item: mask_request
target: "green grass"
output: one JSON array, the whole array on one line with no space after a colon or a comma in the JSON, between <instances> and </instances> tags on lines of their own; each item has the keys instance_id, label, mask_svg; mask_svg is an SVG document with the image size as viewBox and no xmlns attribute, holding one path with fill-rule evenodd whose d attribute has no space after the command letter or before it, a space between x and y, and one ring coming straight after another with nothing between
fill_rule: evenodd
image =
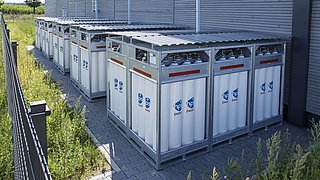
<instances>
[{"instance_id":1,"label":"green grass","mask_svg":"<svg viewBox=\"0 0 320 180\"><path fill-rule=\"evenodd\" d=\"M33 14L33 8L30 7L26 5L22 4L5 4L1 6L0 11L5 14ZM36 14L41 15L39 14L44 14L44 7L43 5L36 8Z\"/></svg>"},{"instance_id":2,"label":"green grass","mask_svg":"<svg viewBox=\"0 0 320 180\"><path fill-rule=\"evenodd\" d=\"M51 116L47 117L48 160L49 168L54 179L78 179L90 176L92 172L94 172L103 167L108 167L103 157L97 149L87 134L85 128L86 119L85 118L85 107L80 107L79 103L72 109L68 108L66 101L62 99L62 93L58 84L52 82L50 75L44 73L44 69L35 63L34 56L25 49L26 45L34 44L34 21L33 16L25 16L15 17L15 20L9 19L12 16L6 16L7 23L11 33L11 39L17 40L19 44L18 53L18 66L19 76L27 103L30 102L45 99L48 105L52 110ZM1 124L5 123L8 126L2 126L1 134L9 134L0 138L0 142L9 142L6 144L0 143L0 152L5 151L10 151L12 144L10 144L10 122L6 110L7 107L6 102L3 83L3 76L4 72L3 65L0 66L1 82L0 86L1 106ZM1 172L8 172L9 176L12 175L12 155L3 160L0 164L0 179L5 179L6 174L2 175ZM2 167L3 162L8 162L8 167ZM1 64L3 64L2 55L1 57Z\"/></svg>"}]
</instances>

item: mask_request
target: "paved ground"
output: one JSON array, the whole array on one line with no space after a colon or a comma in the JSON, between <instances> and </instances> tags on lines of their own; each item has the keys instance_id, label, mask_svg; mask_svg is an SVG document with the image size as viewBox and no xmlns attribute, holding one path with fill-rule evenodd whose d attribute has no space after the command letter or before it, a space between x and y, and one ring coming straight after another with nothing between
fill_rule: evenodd
<instances>
[{"instance_id":1,"label":"paved ground","mask_svg":"<svg viewBox=\"0 0 320 180\"><path fill-rule=\"evenodd\" d=\"M255 133L250 137L244 137L234 140L232 144L224 143L215 147L213 151L204 155L194 158L185 161L159 171L155 170L151 164L121 135L107 119L105 98L93 103L88 102L83 98L81 103L87 107L87 111L86 116L88 121L87 126L103 147L109 151L112 158L117 166L120 167L120 170L110 172L104 176L106 177L116 179L185 179L191 169L193 179L201 179L206 177L206 174L211 174L213 167L216 167L219 171L223 172L223 168L227 165L229 158L240 159L244 151L244 162L242 166L249 170L255 169L254 160L256 153L256 144L259 138L261 138L264 145L267 138L277 131L285 132L288 128L292 136L293 140L298 142L305 147L308 145L310 136L306 128L300 128L284 122L283 125L277 125L270 127L267 131L261 130ZM60 83L62 90L73 104L80 95L78 91L70 82L69 75L64 76L60 74L51 61L46 60L44 56L36 49L31 49L35 54L37 59L47 70L51 71L53 80ZM99 179L103 179L103 175L98 178Z\"/></svg>"}]
</instances>

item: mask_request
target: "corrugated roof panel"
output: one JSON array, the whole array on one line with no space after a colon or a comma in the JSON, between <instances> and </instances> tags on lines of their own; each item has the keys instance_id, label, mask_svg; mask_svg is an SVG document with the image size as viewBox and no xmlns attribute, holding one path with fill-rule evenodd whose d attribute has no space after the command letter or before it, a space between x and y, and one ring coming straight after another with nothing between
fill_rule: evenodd
<instances>
[{"instance_id":1,"label":"corrugated roof panel","mask_svg":"<svg viewBox=\"0 0 320 180\"><path fill-rule=\"evenodd\" d=\"M155 45L156 46L164 46L181 45L194 44L211 43L234 42L246 41L257 40L278 39L283 38L287 38L287 37L276 34L271 34L252 32L235 32L231 33L215 33L211 34L207 33L203 34L194 34L180 35L158 36L149 36L133 37L133 40L134 39Z\"/></svg>"}]
</instances>

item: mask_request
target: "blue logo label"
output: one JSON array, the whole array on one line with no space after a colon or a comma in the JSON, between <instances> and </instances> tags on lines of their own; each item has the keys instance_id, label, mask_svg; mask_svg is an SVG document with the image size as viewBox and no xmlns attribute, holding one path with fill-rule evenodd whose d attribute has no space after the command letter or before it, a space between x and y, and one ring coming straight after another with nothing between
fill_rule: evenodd
<instances>
[{"instance_id":1,"label":"blue logo label","mask_svg":"<svg viewBox=\"0 0 320 180\"><path fill-rule=\"evenodd\" d=\"M146 104L146 108L149 109L151 105L151 101L150 98L145 98Z\"/></svg>"},{"instance_id":2,"label":"blue logo label","mask_svg":"<svg viewBox=\"0 0 320 180\"><path fill-rule=\"evenodd\" d=\"M238 95L239 91L238 93L238 88L236 89L232 92L233 97L237 99L239 94Z\"/></svg>"},{"instance_id":3,"label":"blue logo label","mask_svg":"<svg viewBox=\"0 0 320 180\"><path fill-rule=\"evenodd\" d=\"M123 82L121 81L119 81L119 90L123 90Z\"/></svg>"},{"instance_id":4,"label":"blue logo label","mask_svg":"<svg viewBox=\"0 0 320 180\"><path fill-rule=\"evenodd\" d=\"M269 89L272 90L273 90L274 82L272 80L268 85Z\"/></svg>"},{"instance_id":5,"label":"blue logo label","mask_svg":"<svg viewBox=\"0 0 320 180\"><path fill-rule=\"evenodd\" d=\"M266 88L266 83L263 83L260 87L263 92L265 92Z\"/></svg>"},{"instance_id":6,"label":"blue logo label","mask_svg":"<svg viewBox=\"0 0 320 180\"><path fill-rule=\"evenodd\" d=\"M141 104L142 104L143 100L143 96L142 93L138 93L138 103Z\"/></svg>"},{"instance_id":7,"label":"blue logo label","mask_svg":"<svg viewBox=\"0 0 320 180\"><path fill-rule=\"evenodd\" d=\"M179 101L175 103L175 107L176 111L181 112L182 108L182 100L179 100Z\"/></svg>"},{"instance_id":8,"label":"blue logo label","mask_svg":"<svg viewBox=\"0 0 320 180\"><path fill-rule=\"evenodd\" d=\"M222 95L223 99L227 101L228 101L229 97L229 90L226 90Z\"/></svg>"},{"instance_id":9,"label":"blue logo label","mask_svg":"<svg viewBox=\"0 0 320 180\"><path fill-rule=\"evenodd\" d=\"M118 86L118 79L116 77L114 80L114 87L117 88Z\"/></svg>"},{"instance_id":10,"label":"blue logo label","mask_svg":"<svg viewBox=\"0 0 320 180\"><path fill-rule=\"evenodd\" d=\"M190 98L187 102L187 106L191 109L195 108L194 107L194 97Z\"/></svg>"}]
</instances>

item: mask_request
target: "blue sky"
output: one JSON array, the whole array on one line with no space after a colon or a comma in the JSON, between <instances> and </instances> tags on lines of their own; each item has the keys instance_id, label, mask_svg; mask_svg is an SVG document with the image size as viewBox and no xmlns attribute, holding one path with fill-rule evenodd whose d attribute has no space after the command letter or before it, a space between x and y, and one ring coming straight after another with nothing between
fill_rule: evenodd
<instances>
[{"instance_id":1,"label":"blue sky","mask_svg":"<svg viewBox=\"0 0 320 180\"><path fill-rule=\"evenodd\" d=\"M5 0L6 3L22 3L26 0ZM44 2L46 0L41 0L41 2Z\"/></svg>"}]
</instances>

